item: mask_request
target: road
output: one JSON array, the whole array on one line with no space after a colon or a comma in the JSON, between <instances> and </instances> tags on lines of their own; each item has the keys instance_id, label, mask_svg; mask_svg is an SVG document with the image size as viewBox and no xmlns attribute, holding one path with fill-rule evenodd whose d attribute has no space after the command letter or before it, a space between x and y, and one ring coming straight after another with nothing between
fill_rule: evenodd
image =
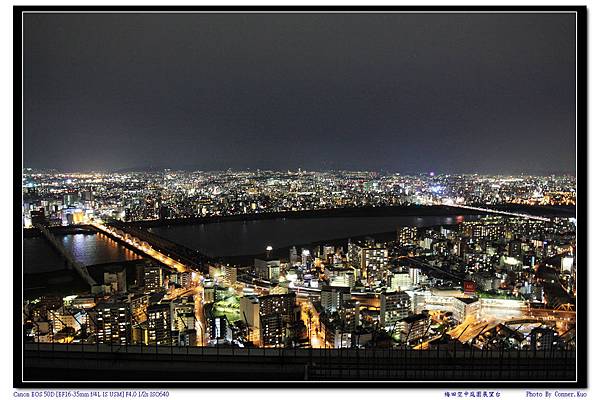
<instances>
[{"instance_id":1,"label":"road","mask_svg":"<svg viewBox=\"0 0 600 400\"><path fill-rule=\"evenodd\" d=\"M193 269L184 264L157 251L147 244L142 244L118 234L114 228L105 225L97 221L92 221L91 225L108 235L125 242L150 257L180 272L189 272Z\"/></svg>"},{"instance_id":2,"label":"road","mask_svg":"<svg viewBox=\"0 0 600 400\"><path fill-rule=\"evenodd\" d=\"M320 326L319 319L316 313L313 308L309 303L309 299L302 297L297 297L297 301L301 307L301 318L305 326L307 327L308 335L310 339L311 347L316 348L324 348L326 347L323 335L323 332L320 331ZM309 309L312 314L312 318L310 318L311 321L309 322Z\"/></svg>"},{"instance_id":3,"label":"road","mask_svg":"<svg viewBox=\"0 0 600 400\"><path fill-rule=\"evenodd\" d=\"M206 329L207 327L203 312L204 306L204 287L200 285L195 288L194 299L195 305L194 309L195 313L196 327L196 331L198 332L197 339L197 346L207 346L208 339L208 335L206 333Z\"/></svg>"}]
</instances>

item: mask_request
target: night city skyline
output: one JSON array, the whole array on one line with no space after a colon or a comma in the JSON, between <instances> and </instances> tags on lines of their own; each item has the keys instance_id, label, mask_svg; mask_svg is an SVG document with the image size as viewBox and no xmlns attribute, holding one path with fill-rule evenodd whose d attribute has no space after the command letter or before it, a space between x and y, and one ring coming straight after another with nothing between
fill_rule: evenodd
<instances>
[{"instance_id":1,"label":"night city skyline","mask_svg":"<svg viewBox=\"0 0 600 400\"><path fill-rule=\"evenodd\" d=\"M380 170L404 173L435 171L442 173L573 173L575 169L575 16L568 14L339 14L281 14L274 17L262 14L106 15L27 14L24 19L24 167L76 171L160 168L213 170L234 169Z\"/></svg>"},{"instance_id":2,"label":"night city skyline","mask_svg":"<svg viewBox=\"0 0 600 400\"><path fill-rule=\"evenodd\" d=\"M437 12L384 10L373 12L196 12L179 7L175 12L146 13L137 7L49 12L15 6L14 13L17 63L21 59L22 109L21 162L16 163L15 242L22 254L14 254L14 387L22 388L65 386L65 392L41 391L31 397L169 397L166 387L244 387L444 388L443 397L503 397L499 388L527 387L524 397L582 397L579 392L528 391L546 385L574 389L587 388L588 271L586 231L587 93L587 10L583 7L477 9ZM77 391L95 385L116 388L134 384L150 390Z\"/></svg>"}]
</instances>

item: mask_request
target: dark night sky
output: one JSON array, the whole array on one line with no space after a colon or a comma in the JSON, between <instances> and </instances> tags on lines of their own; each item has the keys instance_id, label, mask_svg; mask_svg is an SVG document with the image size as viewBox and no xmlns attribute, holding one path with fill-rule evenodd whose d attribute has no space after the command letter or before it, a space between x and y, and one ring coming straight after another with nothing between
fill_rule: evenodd
<instances>
[{"instance_id":1,"label":"dark night sky","mask_svg":"<svg viewBox=\"0 0 600 400\"><path fill-rule=\"evenodd\" d=\"M68 170L111 170L146 167L194 168L207 170L233 168L388 170L402 172L465 172L518 173L571 172L575 170L575 20L574 14L450 14L234 15L197 14L175 15L96 14L86 15L29 14L24 18L24 166Z\"/></svg>"}]
</instances>

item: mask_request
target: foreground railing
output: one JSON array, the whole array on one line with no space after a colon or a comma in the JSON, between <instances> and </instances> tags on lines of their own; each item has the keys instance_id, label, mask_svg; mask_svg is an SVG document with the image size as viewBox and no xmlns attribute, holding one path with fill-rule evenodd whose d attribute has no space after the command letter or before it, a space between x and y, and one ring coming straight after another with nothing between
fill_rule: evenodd
<instances>
[{"instance_id":1,"label":"foreground railing","mask_svg":"<svg viewBox=\"0 0 600 400\"><path fill-rule=\"evenodd\" d=\"M576 377L576 351L560 349L524 351L483 350L472 348L431 347L425 350L403 349L307 349L214 347L129 346L76 344L29 343L24 346L25 377L29 368L33 377L39 379L61 370L74 379L86 380L99 374L109 379L126 380L134 375L142 380L170 373L179 380L380 380L412 381L416 380L481 381L574 381Z\"/></svg>"}]
</instances>

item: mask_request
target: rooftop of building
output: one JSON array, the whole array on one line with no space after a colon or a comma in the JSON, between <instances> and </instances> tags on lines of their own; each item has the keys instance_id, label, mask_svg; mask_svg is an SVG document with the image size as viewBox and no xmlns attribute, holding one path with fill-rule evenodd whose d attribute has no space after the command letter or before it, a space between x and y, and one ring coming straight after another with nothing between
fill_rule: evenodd
<instances>
[{"instance_id":1,"label":"rooftop of building","mask_svg":"<svg viewBox=\"0 0 600 400\"><path fill-rule=\"evenodd\" d=\"M454 297L457 299L461 301L466 304L471 304L476 302L480 300L478 298L468 297Z\"/></svg>"}]
</instances>

